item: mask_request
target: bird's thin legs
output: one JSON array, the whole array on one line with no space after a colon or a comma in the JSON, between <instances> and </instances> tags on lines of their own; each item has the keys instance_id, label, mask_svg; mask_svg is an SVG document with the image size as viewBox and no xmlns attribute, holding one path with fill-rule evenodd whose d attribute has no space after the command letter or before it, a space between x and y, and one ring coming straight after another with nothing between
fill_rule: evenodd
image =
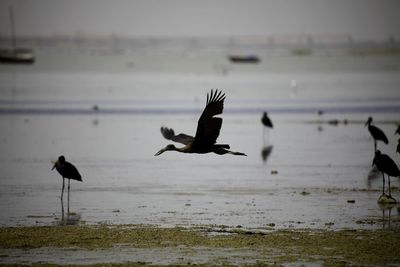
<instances>
[{"instance_id":1,"label":"bird's thin legs","mask_svg":"<svg viewBox=\"0 0 400 267\"><path fill-rule=\"evenodd\" d=\"M62 190L61 197L61 201L62 217L62 221L64 221L64 209L63 200L63 196L65 184L65 182L64 184L65 180L63 177Z\"/></svg>"},{"instance_id":2,"label":"bird's thin legs","mask_svg":"<svg viewBox=\"0 0 400 267\"><path fill-rule=\"evenodd\" d=\"M228 151L227 153L234 155L247 156L245 153L239 152Z\"/></svg>"},{"instance_id":3,"label":"bird's thin legs","mask_svg":"<svg viewBox=\"0 0 400 267\"><path fill-rule=\"evenodd\" d=\"M269 129L267 127L263 127L263 145L265 148L266 144L269 144Z\"/></svg>"},{"instance_id":4,"label":"bird's thin legs","mask_svg":"<svg viewBox=\"0 0 400 267\"><path fill-rule=\"evenodd\" d=\"M263 146L265 146L265 131L266 131L264 126L263 129Z\"/></svg>"},{"instance_id":5,"label":"bird's thin legs","mask_svg":"<svg viewBox=\"0 0 400 267\"><path fill-rule=\"evenodd\" d=\"M382 195L386 194L385 193L385 179L384 174L382 171L383 181L383 191Z\"/></svg>"},{"instance_id":6,"label":"bird's thin legs","mask_svg":"<svg viewBox=\"0 0 400 267\"><path fill-rule=\"evenodd\" d=\"M388 185L389 197L391 197L391 193L390 182L390 177L388 174Z\"/></svg>"},{"instance_id":7,"label":"bird's thin legs","mask_svg":"<svg viewBox=\"0 0 400 267\"><path fill-rule=\"evenodd\" d=\"M68 203L67 210L69 216L70 211L69 207L70 201L70 179L68 179Z\"/></svg>"}]
</instances>

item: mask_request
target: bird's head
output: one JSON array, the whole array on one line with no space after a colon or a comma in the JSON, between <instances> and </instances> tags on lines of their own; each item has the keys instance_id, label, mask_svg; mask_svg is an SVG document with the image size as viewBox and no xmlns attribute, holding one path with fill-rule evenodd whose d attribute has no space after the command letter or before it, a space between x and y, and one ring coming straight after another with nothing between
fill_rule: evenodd
<instances>
[{"instance_id":1,"label":"bird's head","mask_svg":"<svg viewBox=\"0 0 400 267\"><path fill-rule=\"evenodd\" d=\"M53 165L52 170L53 170L58 167L64 165L65 161L65 157L63 156L59 156L58 160L54 162L55 161L52 161Z\"/></svg>"},{"instance_id":2,"label":"bird's head","mask_svg":"<svg viewBox=\"0 0 400 267\"><path fill-rule=\"evenodd\" d=\"M165 152L166 151L171 151L175 150L175 151L178 149L174 146L176 145L170 144L160 150L154 155L157 156Z\"/></svg>"},{"instance_id":3,"label":"bird's head","mask_svg":"<svg viewBox=\"0 0 400 267\"><path fill-rule=\"evenodd\" d=\"M372 117L369 117L366 123L365 122L365 127L368 125L370 125L372 121Z\"/></svg>"}]
</instances>

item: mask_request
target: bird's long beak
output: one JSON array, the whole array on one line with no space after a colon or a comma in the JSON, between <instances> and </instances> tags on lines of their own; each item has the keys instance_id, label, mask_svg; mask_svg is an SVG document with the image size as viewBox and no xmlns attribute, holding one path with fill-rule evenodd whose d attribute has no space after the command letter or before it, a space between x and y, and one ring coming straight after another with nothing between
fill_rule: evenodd
<instances>
[{"instance_id":1,"label":"bird's long beak","mask_svg":"<svg viewBox=\"0 0 400 267\"><path fill-rule=\"evenodd\" d=\"M364 126L365 128L368 124L368 121L367 121Z\"/></svg>"},{"instance_id":2,"label":"bird's long beak","mask_svg":"<svg viewBox=\"0 0 400 267\"><path fill-rule=\"evenodd\" d=\"M59 161L51 161L53 165L52 169L50 170L54 170L55 169L58 162Z\"/></svg>"},{"instance_id":3,"label":"bird's long beak","mask_svg":"<svg viewBox=\"0 0 400 267\"><path fill-rule=\"evenodd\" d=\"M165 152L166 150L166 148L163 148L157 152L154 156L157 156Z\"/></svg>"}]
</instances>

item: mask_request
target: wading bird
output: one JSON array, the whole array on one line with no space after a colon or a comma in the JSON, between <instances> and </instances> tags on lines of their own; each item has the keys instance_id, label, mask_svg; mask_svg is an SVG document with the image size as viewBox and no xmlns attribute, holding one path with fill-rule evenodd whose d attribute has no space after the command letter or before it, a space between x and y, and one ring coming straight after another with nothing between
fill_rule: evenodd
<instances>
[{"instance_id":1,"label":"wading bird","mask_svg":"<svg viewBox=\"0 0 400 267\"><path fill-rule=\"evenodd\" d=\"M211 91L207 96L206 106L198 121L197 130L194 137L184 134L175 135L173 129L170 129L162 127L161 132L165 138L186 145L180 149L171 144L170 144L158 151L154 156L158 156L166 151L176 151L186 153L197 153L201 154L213 152L219 155L228 154L247 156L243 153L239 152L235 152L228 150L231 147L227 144L216 144L216 141L219 135L222 124L222 118L214 117L215 115L222 114L225 95L221 91L215 90L215 92Z\"/></svg>"},{"instance_id":2,"label":"wading bird","mask_svg":"<svg viewBox=\"0 0 400 267\"><path fill-rule=\"evenodd\" d=\"M398 167L394 161L387 155L380 152L380 150L375 151L375 156L373 160L373 165L375 165L379 171L381 171L383 179L383 185L382 194L380 198L378 199L385 199L395 201L395 200L391 195L390 181L390 177L399 177L400 175L400 171ZM388 177L388 188L389 194L388 197L385 193L385 179L384 174L386 173Z\"/></svg>"},{"instance_id":3,"label":"wading bird","mask_svg":"<svg viewBox=\"0 0 400 267\"><path fill-rule=\"evenodd\" d=\"M82 182L82 178L78 171L76 167L70 163L66 161L64 156L60 156L56 162L54 162L54 164L52 168L52 170L56 169L62 177L63 179L61 198L62 209L62 213L64 213L63 202L63 196L65 184L65 178L68 179L68 206L67 210L69 215L69 209L70 189L70 179Z\"/></svg>"},{"instance_id":4,"label":"wading bird","mask_svg":"<svg viewBox=\"0 0 400 267\"><path fill-rule=\"evenodd\" d=\"M374 151L377 151L377 141L382 141L386 144L388 144L388 140L386 136L383 131L379 128L373 125L371 125L372 121L372 117L369 117L366 123L365 122L365 126L368 126L368 129L370 133L374 140Z\"/></svg>"},{"instance_id":5,"label":"wading bird","mask_svg":"<svg viewBox=\"0 0 400 267\"><path fill-rule=\"evenodd\" d=\"M265 147L265 136L266 128L268 128L267 135L267 140L269 143L269 128L273 129L273 125L271 120L268 116L267 112L264 112L262 117L261 120L262 124L264 125L263 130L263 142Z\"/></svg>"},{"instance_id":6,"label":"wading bird","mask_svg":"<svg viewBox=\"0 0 400 267\"><path fill-rule=\"evenodd\" d=\"M268 116L267 112L264 112L261 120L263 125L268 128L273 128L273 126L272 122Z\"/></svg>"}]
</instances>

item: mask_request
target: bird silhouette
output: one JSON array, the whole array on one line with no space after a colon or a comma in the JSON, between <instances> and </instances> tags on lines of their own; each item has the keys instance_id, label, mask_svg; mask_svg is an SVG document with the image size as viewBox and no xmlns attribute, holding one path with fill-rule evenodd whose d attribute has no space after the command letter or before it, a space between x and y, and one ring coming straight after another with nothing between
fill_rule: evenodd
<instances>
[{"instance_id":1,"label":"bird silhouette","mask_svg":"<svg viewBox=\"0 0 400 267\"><path fill-rule=\"evenodd\" d=\"M365 122L365 126L368 126L368 129L370 133L374 140L374 151L377 151L377 141L382 141L386 144L388 144L388 140L384 132L379 128L371 124L373 119L371 118L373 117L369 117L366 123Z\"/></svg>"},{"instance_id":2,"label":"bird silhouette","mask_svg":"<svg viewBox=\"0 0 400 267\"><path fill-rule=\"evenodd\" d=\"M61 198L62 210L62 215L64 215L63 197L65 184L65 179L68 179L68 206L67 211L69 215L69 209L70 189L70 179L82 182L82 178L76 167L70 163L66 161L64 156L59 156L58 160L53 164L52 170L56 169L63 179Z\"/></svg>"},{"instance_id":3,"label":"bird silhouette","mask_svg":"<svg viewBox=\"0 0 400 267\"><path fill-rule=\"evenodd\" d=\"M382 174L383 180L382 196L386 197L385 190L385 179L384 174L386 173L388 177L388 188L389 194L387 197L388 199L392 199L394 200L391 195L390 181L390 177L399 177L400 175L400 171L398 167L394 161L387 155L386 154L382 154L380 150L375 151L375 156L373 160L373 163Z\"/></svg>"},{"instance_id":4,"label":"bird silhouette","mask_svg":"<svg viewBox=\"0 0 400 267\"><path fill-rule=\"evenodd\" d=\"M262 117L261 120L262 124L264 125L263 132L263 145L265 146L265 139L266 127L267 129L271 128L271 129L273 128L273 124L271 120L268 116L267 112L264 112ZM269 131L267 131L267 143L269 143Z\"/></svg>"},{"instance_id":5,"label":"bird silhouette","mask_svg":"<svg viewBox=\"0 0 400 267\"><path fill-rule=\"evenodd\" d=\"M246 154L239 152L235 152L228 150L231 147L227 144L216 144L216 141L219 135L222 124L222 118L214 117L215 115L222 114L225 96L221 91L215 90L215 92L211 89L211 93L207 95L206 106L201 115L198 121L197 130L194 137L184 134L175 135L173 129L161 127L161 132L164 137L169 140L184 144L185 146L180 148L174 147L176 145L170 144L158 151L154 156L158 156L166 151L176 151L186 153L197 153L201 154L213 152L219 155L228 154L247 156Z\"/></svg>"},{"instance_id":6,"label":"bird silhouette","mask_svg":"<svg viewBox=\"0 0 400 267\"><path fill-rule=\"evenodd\" d=\"M272 122L268 116L267 112L264 112L261 120L264 126L269 128L273 128L273 126Z\"/></svg>"}]
</instances>

